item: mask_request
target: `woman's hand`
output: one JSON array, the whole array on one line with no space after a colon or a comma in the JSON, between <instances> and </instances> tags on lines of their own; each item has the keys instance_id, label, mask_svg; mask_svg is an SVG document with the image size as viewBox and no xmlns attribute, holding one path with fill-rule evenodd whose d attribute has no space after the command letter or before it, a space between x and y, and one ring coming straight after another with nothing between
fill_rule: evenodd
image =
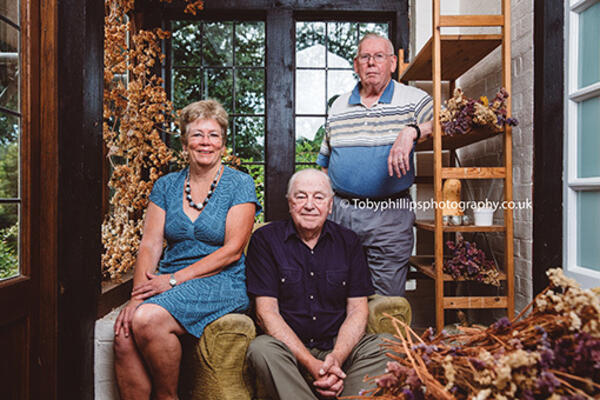
<instances>
[{"instance_id":1,"label":"woman's hand","mask_svg":"<svg viewBox=\"0 0 600 400\"><path fill-rule=\"evenodd\" d=\"M138 306L144 301L142 300L132 298L125 306L120 312L115 322L114 326L114 330L115 336L118 336L122 331L125 337L129 337L131 329L131 324L133 317L133 315Z\"/></svg>"},{"instance_id":2,"label":"woman's hand","mask_svg":"<svg viewBox=\"0 0 600 400\"><path fill-rule=\"evenodd\" d=\"M139 300L143 300L171 289L171 285L169 283L169 275L165 274L160 275L156 275L146 271L146 276L148 280L137 286L133 288L132 295L132 299L134 298Z\"/></svg>"}]
</instances>

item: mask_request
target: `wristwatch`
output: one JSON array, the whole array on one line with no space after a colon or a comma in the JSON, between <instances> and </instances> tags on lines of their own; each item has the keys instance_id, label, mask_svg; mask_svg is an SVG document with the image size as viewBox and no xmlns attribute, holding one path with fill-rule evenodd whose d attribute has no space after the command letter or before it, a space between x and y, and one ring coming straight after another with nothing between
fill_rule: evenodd
<instances>
[{"instance_id":1,"label":"wristwatch","mask_svg":"<svg viewBox=\"0 0 600 400\"><path fill-rule=\"evenodd\" d=\"M171 287L175 287L177 285L177 281L173 273L170 276L168 283L169 283Z\"/></svg>"},{"instance_id":2,"label":"wristwatch","mask_svg":"<svg viewBox=\"0 0 600 400\"><path fill-rule=\"evenodd\" d=\"M421 135L421 131L419 126L416 124L408 124L407 126L415 129L417 134L416 138L413 140L416 142L420 139Z\"/></svg>"}]
</instances>

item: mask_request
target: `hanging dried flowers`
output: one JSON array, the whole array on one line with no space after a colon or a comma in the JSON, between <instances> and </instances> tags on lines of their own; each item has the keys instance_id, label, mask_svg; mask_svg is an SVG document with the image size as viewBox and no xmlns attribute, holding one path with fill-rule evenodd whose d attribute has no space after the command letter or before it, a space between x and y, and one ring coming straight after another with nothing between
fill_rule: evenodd
<instances>
[{"instance_id":1,"label":"hanging dried flowers","mask_svg":"<svg viewBox=\"0 0 600 400\"><path fill-rule=\"evenodd\" d=\"M178 161L179 155L173 153L160 137L163 132L170 134L168 128L175 120L172 103L168 99L160 77L154 74L153 68L164 59L160 46L160 40L168 37L169 33L160 29L151 30L135 30L132 22L127 17L134 7L134 0L105 0L104 75L104 86L103 135L112 169L109 185L111 190L110 209L102 227L102 240L105 250L102 256L102 270L105 278L118 278L133 267L141 238L143 218L153 184L168 168L169 163ZM204 6L202 1L186 0L186 11L194 14Z\"/></svg>"},{"instance_id":2,"label":"hanging dried flowers","mask_svg":"<svg viewBox=\"0 0 600 400\"><path fill-rule=\"evenodd\" d=\"M431 327L420 337L405 324L393 318L397 330L396 341L389 341L386 345L390 351L387 372L381 376L369 378L377 383L377 388L364 392L361 396L348 398L400 400L425 399L449 400L454 399L525 399L578 400L600 398L600 297L590 290L583 290L572 280L564 277L560 269L548 270L550 286L540 294L513 320L503 318L485 329L460 327L463 333L447 337L444 332L434 336ZM531 307L531 313L524 317Z\"/></svg>"},{"instance_id":3,"label":"hanging dried flowers","mask_svg":"<svg viewBox=\"0 0 600 400\"><path fill-rule=\"evenodd\" d=\"M471 99L464 95L460 88L455 88L452 98L445 102L446 107L441 110L440 119L442 126L443 134L448 135L466 134L474 129L484 127L497 131L503 130L505 125L514 126L518 125L517 119L513 118L507 118L506 100L509 96L508 92L502 87L490 105L487 97L483 96L479 100Z\"/></svg>"}]
</instances>

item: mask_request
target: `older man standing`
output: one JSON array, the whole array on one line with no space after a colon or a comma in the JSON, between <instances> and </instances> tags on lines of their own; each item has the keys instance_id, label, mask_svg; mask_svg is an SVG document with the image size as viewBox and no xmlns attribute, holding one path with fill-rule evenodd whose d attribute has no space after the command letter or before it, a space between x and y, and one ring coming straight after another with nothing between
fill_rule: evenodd
<instances>
[{"instance_id":1,"label":"older man standing","mask_svg":"<svg viewBox=\"0 0 600 400\"><path fill-rule=\"evenodd\" d=\"M368 314L367 297L373 293L367 265L359 239L355 233L326 219L331 210L333 193L327 175L321 171L310 169L295 173L289 181L287 195L291 220L274 222L256 231L251 240L246 261L248 291L255 299L258 322L266 334L257 337L250 345L247 356L259 379L264 382L272 398L301 400L340 395L356 395L368 385L362 381L365 375L375 376L384 372L387 359L380 347L381 339L376 335L365 335ZM312 379L304 380L308 374Z\"/></svg>"},{"instance_id":2,"label":"older man standing","mask_svg":"<svg viewBox=\"0 0 600 400\"><path fill-rule=\"evenodd\" d=\"M409 189L414 180L413 151L415 142L421 137L432 135L432 98L423 91L394 81L391 77L396 68L397 61L392 44L387 38L372 33L364 36L359 43L357 55L354 60L354 69L360 80L352 92L340 96L332 105L327 123L326 136L323 141L317 161L329 174L335 194L333 206L332 220L356 232L366 250L375 290L378 294L404 296L409 257L414 243L413 229L414 213L408 206L410 200Z\"/></svg>"}]
</instances>

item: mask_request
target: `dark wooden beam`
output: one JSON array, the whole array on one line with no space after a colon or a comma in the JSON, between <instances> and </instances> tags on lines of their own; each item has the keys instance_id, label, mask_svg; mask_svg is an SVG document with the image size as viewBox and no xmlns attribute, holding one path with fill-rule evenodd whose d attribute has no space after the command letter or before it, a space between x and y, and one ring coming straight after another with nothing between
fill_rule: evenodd
<instances>
[{"instance_id":1,"label":"dark wooden beam","mask_svg":"<svg viewBox=\"0 0 600 400\"><path fill-rule=\"evenodd\" d=\"M350 11L367 12L371 11L378 12L402 9L404 1L394 0L254 0L250 1L246 0L204 0L204 11L221 10L267 10L286 9L298 11L305 10L312 10L316 11L330 9L342 11ZM171 3L163 3L158 0L136 0L136 8L138 3L146 3L153 6L162 7L166 9L185 9L185 3L181 0L176 0Z\"/></svg>"},{"instance_id":2,"label":"dark wooden beam","mask_svg":"<svg viewBox=\"0 0 600 400\"><path fill-rule=\"evenodd\" d=\"M532 271L534 296L547 286L548 282L545 272L548 268L562 266L563 231L562 227L563 203L562 195L563 191L563 144L564 70L562 60L564 56L564 2L550 2L542 0L535 0L534 7L534 152L533 179L533 234Z\"/></svg>"},{"instance_id":3,"label":"dark wooden beam","mask_svg":"<svg viewBox=\"0 0 600 400\"><path fill-rule=\"evenodd\" d=\"M294 73L294 45L295 33L292 10L274 9L267 12L266 31L266 63L268 67L266 73L266 134L265 203L267 211L266 220L284 219L288 214L287 202L285 198L286 183L293 173L295 152L294 143Z\"/></svg>"},{"instance_id":4,"label":"dark wooden beam","mask_svg":"<svg viewBox=\"0 0 600 400\"><path fill-rule=\"evenodd\" d=\"M63 0L58 3L58 94L58 163L59 167L58 188L58 267L59 294L58 307L58 399L68 399L93 400L93 376L94 332L97 302L100 291L101 274L100 259L101 252L102 192L101 188L102 160L103 35L104 3L96 0Z\"/></svg>"}]
</instances>

